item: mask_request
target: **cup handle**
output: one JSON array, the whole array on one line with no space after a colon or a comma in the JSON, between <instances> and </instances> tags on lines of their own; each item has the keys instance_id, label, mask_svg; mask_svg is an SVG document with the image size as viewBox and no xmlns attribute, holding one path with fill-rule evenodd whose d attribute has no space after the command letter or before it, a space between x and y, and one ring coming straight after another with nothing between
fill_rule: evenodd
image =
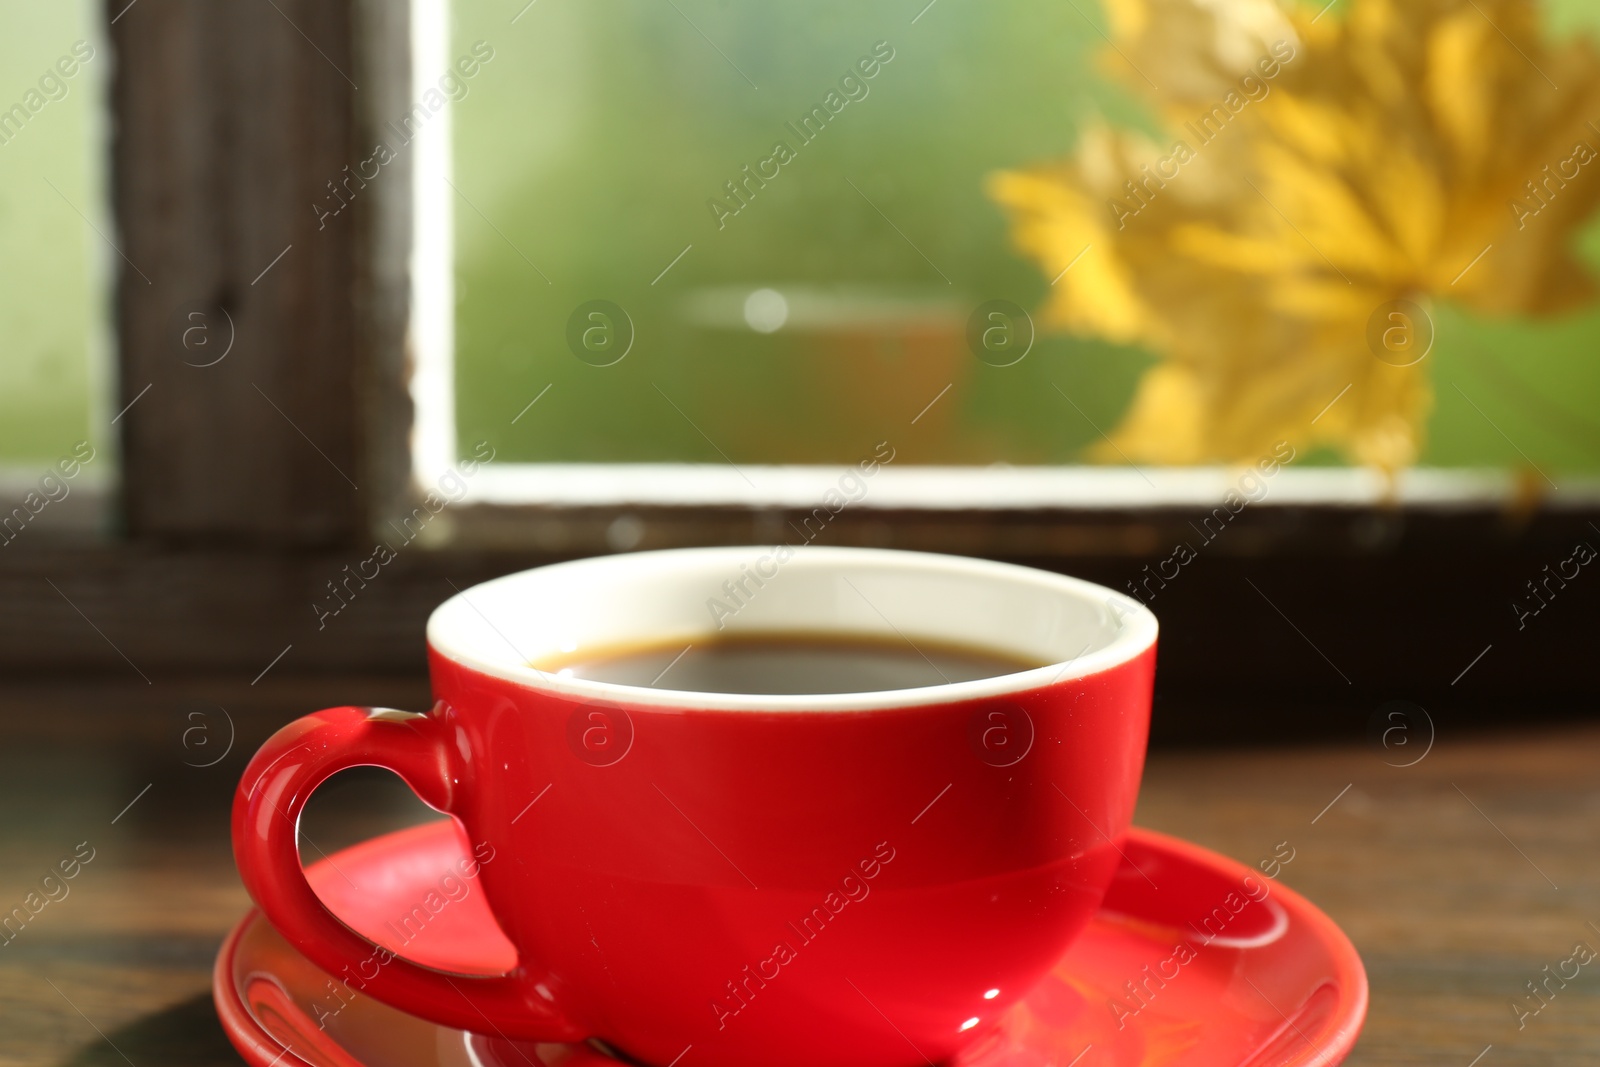
<instances>
[{"instance_id":1,"label":"cup handle","mask_svg":"<svg viewBox=\"0 0 1600 1067\"><path fill-rule=\"evenodd\" d=\"M236 794L232 814L233 853L245 887L267 918L300 953L331 975L345 974L353 988L407 1012L453 1028L552 1042L580 1041L588 1034L557 1007L552 990L559 984L521 959L511 972L498 976L451 974L414 963L379 946L349 928L328 910L307 883L298 853L297 832L301 811L312 792L334 772L356 766L379 766L395 772L430 808L449 813L456 787L444 724L434 716L347 706L323 710L296 720L276 732L249 762Z\"/></svg>"}]
</instances>

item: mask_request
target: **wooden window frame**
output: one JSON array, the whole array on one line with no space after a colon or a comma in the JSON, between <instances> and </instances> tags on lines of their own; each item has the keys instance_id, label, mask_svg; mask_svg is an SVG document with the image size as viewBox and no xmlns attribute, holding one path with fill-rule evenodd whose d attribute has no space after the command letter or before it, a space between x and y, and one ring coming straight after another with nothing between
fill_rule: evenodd
<instances>
[{"instance_id":1,"label":"wooden window frame","mask_svg":"<svg viewBox=\"0 0 1600 1067\"><path fill-rule=\"evenodd\" d=\"M105 16L114 57L112 195L117 239L129 263L115 282L121 473L108 535L31 536L0 553L0 667L7 672L210 673L247 678L263 670L411 673L421 670L421 627L428 611L455 588L520 567L623 548L780 541L812 509L791 504L453 504L368 580L348 581L424 502L412 470L409 338L412 160L403 154L330 218L313 208L411 102L410 13L395 0L275 0L270 4L218 4L195 0L108 0ZM1271 502L1248 508L1177 577L1147 586L1163 624L1161 690L1171 736L1211 737L1239 706L1298 700L1296 719L1257 718L1272 735L1348 720L1351 708L1401 698L1491 709L1510 698L1570 706L1590 687L1585 668L1600 635L1600 614L1576 601L1600 595L1600 575L1552 603L1550 615L1518 629L1511 599L1584 540L1600 545L1600 510L1593 501L1541 502L1513 495L1422 501ZM1063 504L1048 507L868 506L847 509L828 525L826 541L975 554L1067 571L1122 589L1148 579L1210 508ZM233 342L226 359L206 368L185 362L174 323L190 310L225 313ZM356 591L335 615L320 612L338 583Z\"/></svg>"}]
</instances>

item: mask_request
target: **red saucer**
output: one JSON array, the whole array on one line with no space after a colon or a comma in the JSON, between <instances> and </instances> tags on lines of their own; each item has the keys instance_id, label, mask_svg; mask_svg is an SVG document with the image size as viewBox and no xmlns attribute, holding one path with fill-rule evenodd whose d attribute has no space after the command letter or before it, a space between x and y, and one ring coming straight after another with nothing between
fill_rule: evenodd
<instances>
[{"instance_id":1,"label":"red saucer","mask_svg":"<svg viewBox=\"0 0 1600 1067\"><path fill-rule=\"evenodd\" d=\"M1300 895L1232 860L1171 837L1135 828L1123 843L1125 859L1096 918L1044 982L951 1067L1087 1067L1322 1067L1340 1062L1355 1043L1367 1006L1366 973L1353 947L1334 922ZM253 909L223 942L214 971L214 997L224 1030L249 1063L262 1067L597 1067L617 1063L597 1047L516 1042L440 1027L352 992L304 959ZM364 842L310 868L310 883L330 908L355 930L419 962L456 973L501 973L514 964L513 950L494 923L478 886L458 879L454 866L468 848L454 821L442 820ZM404 932L394 923L431 896L432 908Z\"/></svg>"}]
</instances>

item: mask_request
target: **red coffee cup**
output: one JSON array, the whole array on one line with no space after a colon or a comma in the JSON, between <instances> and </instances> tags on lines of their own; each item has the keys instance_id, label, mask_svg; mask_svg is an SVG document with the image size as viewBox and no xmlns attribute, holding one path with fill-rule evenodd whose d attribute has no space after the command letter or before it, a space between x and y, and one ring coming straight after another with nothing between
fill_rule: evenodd
<instances>
[{"instance_id":1,"label":"red coffee cup","mask_svg":"<svg viewBox=\"0 0 1600 1067\"><path fill-rule=\"evenodd\" d=\"M595 1037L631 1058L664 1067L889 1067L942 1061L976 1038L1049 970L1100 904L1133 810L1146 746L1157 624L1137 601L1083 581L1006 564L902 551L787 546L675 550L594 558L508 575L456 595L433 612L427 632L435 707L425 714L347 707L317 712L279 730L246 768L232 814L235 855L246 887L271 922L308 958L361 992L437 1023L504 1037L562 1042ZM309 794L335 771L365 764L393 769L431 806L456 818L481 855L473 873L520 962L505 975L447 975L370 943L334 918L306 884L297 850L297 820ZM985 648L1050 665L975 681L882 692L795 696L701 693L617 685L544 673L528 665L572 650L693 640L724 630L848 635Z\"/></svg>"}]
</instances>

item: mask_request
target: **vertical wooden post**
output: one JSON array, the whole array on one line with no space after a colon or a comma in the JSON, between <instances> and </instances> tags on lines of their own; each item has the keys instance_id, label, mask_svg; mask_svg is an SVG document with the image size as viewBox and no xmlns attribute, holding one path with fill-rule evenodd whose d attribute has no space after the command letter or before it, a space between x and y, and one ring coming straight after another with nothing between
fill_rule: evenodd
<instances>
[{"instance_id":1,"label":"vertical wooden post","mask_svg":"<svg viewBox=\"0 0 1600 1067\"><path fill-rule=\"evenodd\" d=\"M375 238L391 221L375 209L407 200L408 173L385 170L382 190L351 176L363 153L364 98L390 98L409 61L403 3L390 3L379 35L359 38L360 0L108 0L116 68L112 95L116 238L125 257L116 293L120 346L121 421L126 527L135 539L298 546L354 541L396 483L393 450L404 438L402 361L405 235ZM363 319L374 315L390 324L377 332Z\"/></svg>"}]
</instances>

